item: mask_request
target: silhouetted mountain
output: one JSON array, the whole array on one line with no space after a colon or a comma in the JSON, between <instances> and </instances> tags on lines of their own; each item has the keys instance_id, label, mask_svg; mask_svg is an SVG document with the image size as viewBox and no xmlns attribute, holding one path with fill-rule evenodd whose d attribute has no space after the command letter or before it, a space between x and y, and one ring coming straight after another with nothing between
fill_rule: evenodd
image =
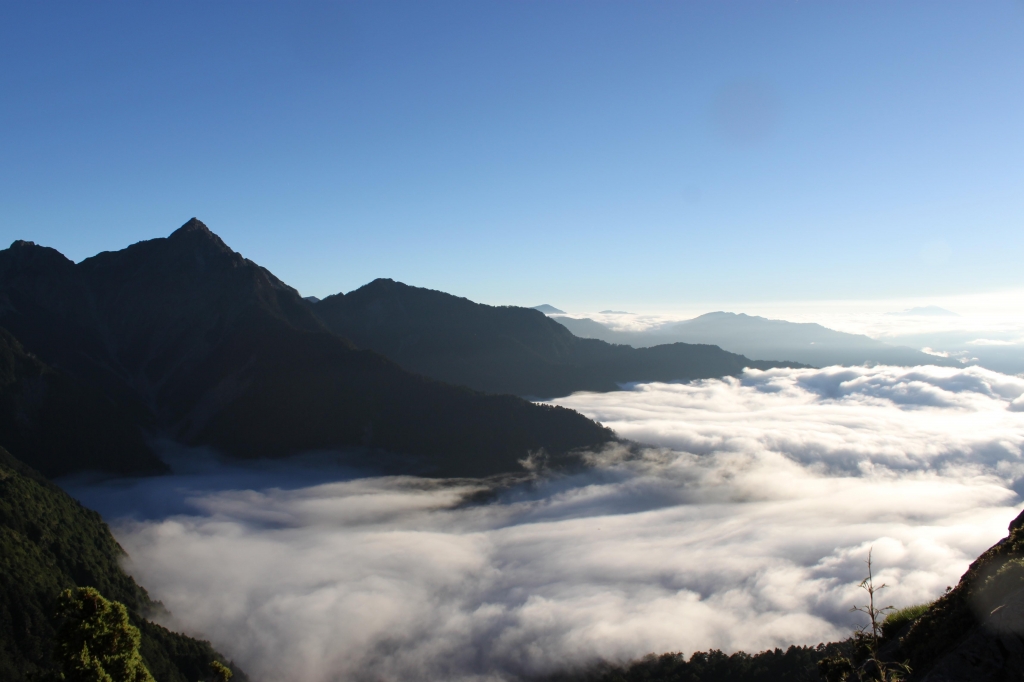
<instances>
[{"instance_id":1,"label":"silhouetted mountain","mask_svg":"<svg viewBox=\"0 0 1024 682\"><path fill-rule=\"evenodd\" d=\"M541 304L532 308L546 314L564 314L564 311L558 309L548 304Z\"/></svg>"},{"instance_id":2,"label":"silhouetted mountain","mask_svg":"<svg viewBox=\"0 0 1024 682\"><path fill-rule=\"evenodd\" d=\"M579 319L560 317L554 318L577 336L604 340L611 343L628 344L639 348L674 342L716 344L727 350L757 359L784 359L815 366L877 364L912 366L928 364L948 366L961 366L956 361L927 354L911 348L891 345L864 336L835 331L814 323L795 323L727 312L713 312L685 321L644 332L616 331L589 318Z\"/></svg>"},{"instance_id":3,"label":"silhouetted mountain","mask_svg":"<svg viewBox=\"0 0 1024 682\"><path fill-rule=\"evenodd\" d=\"M87 509L0 447L0 679L9 682L59 679L52 656L54 635L58 624L55 615L56 599L62 590L73 587L95 587L107 598L121 602L128 608L132 623L142 631L141 651L146 665L158 682L194 682L209 679L209 664L212 660L227 661L206 642L195 640L144 619L164 610L120 567L125 554L97 513ZM246 675L235 668L235 681L246 682Z\"/></svg>"},{"instance_id":4,"label":"silhouetted mountain","mask_svg":"<svg viewBox=\"0 0 1024 682\"><path fill-rule=\"evenodd\" d=\"M85 469L92 469L124 473L159 473L168 469L149 449L134 415L114 402L101 391L81 384L48 367L37 359L25 353L20 343L7 331L0 327L0 444L34 468L51 477Z\"/></svg>"},{"instance_id":5,"label":"silhouetted mountain","mask_svg":"<svg viewBox=\"0 0 1024 682\"><path fill-rule=\"evenodd\" d=\"M141 242L117 252L101 253L76 265L54 250L19 241L0 253L0 322L45 362L80 381L96 385L122 404L143 406L152 429L189 444L209 444L239 457L278 456L305 450L363 446L419 456L431 472L449 475L485 475L516 470L528 453L542 449L557 457L577 448L597 446L614 438L610 431L571 410L535 405L511 396L488 396L414 375L372 351L361 350L325 328L306 300L263 268L234 252L195 218L167 238Z\"/></svg>"},{"instance_id":6,"label":"silhouetted mountain","mask_svg":"<svg viewBox=\"0 0 1024 682\"><path fill-rule=\"evenodd\" d=\"M746 367L769 368L781 363L753 361L711 345L670 344L641 350L578 337L536 309L507 306L499 307L480 304L442 292L410 286L387 279L379 279L352 292L327 297L312 308L328 327L361 347L375 350L410 370L448 382L464 385L481 391L539 397L567 395L575 391L610 391L627 382L686 380L736 375Z\"/></svg>"}]
</instances>

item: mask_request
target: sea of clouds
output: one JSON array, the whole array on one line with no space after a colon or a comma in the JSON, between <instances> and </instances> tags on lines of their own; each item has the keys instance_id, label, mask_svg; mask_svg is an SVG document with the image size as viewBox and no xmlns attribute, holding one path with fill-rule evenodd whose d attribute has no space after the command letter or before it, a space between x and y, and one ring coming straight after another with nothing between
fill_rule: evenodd
<instances>
[{"instance_id":1,"label":"sea of clouds","mask_svg":"<svg viewBox=\"0 0 1024 682\"><path fill-rule=\"evenodd\" d=\"M885 601L901 606L932 600L956 582L974 557L1006 534L1006 525L1020 510L1024 463L1024 380L973 367L963 369L878 367L751 371L738 378L683 384L640 384L613 393L576 395L555 401L598 419L644 447L615 446L591 455L592 468L582 474L543 476L480 501L481 482L381 476L275 488L269 479L232 486L222 472L215 487L164 480L183 500L166 515L114 520L115 534L132 558L128 570L174 613L166 624L209 639L259 681L326 681L346 679L487 680L533 676L599 659L626 660L652 652L767 648L842 639L861 622L849 607L861 603L867 551L873 547L876 577L888 584Z\"/></svg>"}]
</instances>

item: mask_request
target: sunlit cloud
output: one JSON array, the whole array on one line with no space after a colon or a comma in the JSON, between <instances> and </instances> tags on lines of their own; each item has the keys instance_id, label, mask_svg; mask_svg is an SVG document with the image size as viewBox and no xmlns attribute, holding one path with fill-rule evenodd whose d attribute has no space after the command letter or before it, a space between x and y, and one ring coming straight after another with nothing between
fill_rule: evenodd
<instances>
[{"instance_id":1,"label":"sunlit cloud","mask_svg":"<svg viewBox=\"0 0 1024 682\"><path fill-rule=\"evenodd\" d=\"M616 446L591 454L592 469L572 475L551 476L498 492L488 503L468 503L484 483L395 477L359 479L291 489L221 490L192 496L188 513L152 521L115 523L115 533L133 558L129 570L174 612L173 626L208 638L260 680L427 679L510 679L604 659L624 660L654 651L751 650L844 638L859 621L848 609L862 599L858 586L869 546L888 589L887 602L902 605L931 600L956 581L974 557L1002 536L1021 503L1015 487L1022 474L1024 380L978 369L879 368L750 371L739 378L682 384L648 384L606 394L579 394L557 401L599 419L645 447Z\"/></svg>"}]
</instances>

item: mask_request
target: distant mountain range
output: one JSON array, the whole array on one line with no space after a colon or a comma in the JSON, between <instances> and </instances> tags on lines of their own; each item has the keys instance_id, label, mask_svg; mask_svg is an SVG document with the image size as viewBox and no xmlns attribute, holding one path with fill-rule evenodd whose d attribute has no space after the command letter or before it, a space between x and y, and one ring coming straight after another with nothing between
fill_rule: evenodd
<instances>
[{"instance_id":1,"label":"distant mountain range","mask_svg":"<svg viewBox=\"0 0 1024 682\"><path fill-rule=\"evenodd\" d=\"M165 437L189 445L208 445L238 457L276 457L304 451L360 448L372 459L382 451L410 457L404 471L454 476L483 476L520 470L529 454L544 451L555 466L578 463L578 453L614 440L613 432L573 411L522 399L559 397L577 391L610 391L630 382L694 380L740 374L744 368L883 362L910 364L950 361L823 328L718 312L648 334L615 332L592 320L548 317L539 309L484 305L451 295L381 278L347 294L304 298L265 269L234 252L196 218L191 220L167 238L146 241L74 263L52 249L19 240L0 253L0 336L0 445L51 476L90 468L119 472L158 472L163 466L148 448L144 435Z\"/></svg>"},{"instance_id":2,"label":"distant mountain range","mask_svg":"<svg viewBox=\"0 0 1024 682\"><path fill-rule=\"evenodd\" d=\"M796 323L728 312L712 312L689 320L642 332L618 331L589 318L578 319L567 316L552 317L578 337L598 339L611 343L626 344L640 348L675 342L715 344L726 350L759 360L770 359L791 361L816 366L878 364L910 366L929 364L944 366L962 366L957 360L928 354L912 348L887 344L866 336L839 332L814 323Z\"/></svg>"},{"instance_id":3,"label":"distant mountain range","mask_svg":"<svg viewBox=\"0 0 1024 682\"><path fill-rule=\"evenodd\" d=\"M417 471L442 475L478 476L520 470L519 461L542 449L556 462L571 463L575 449L598 447L614 438L613 432L569 409L534 404L510 395L487 395L414 374L373 351L360 349L324 326L308 301L263 268L234 252L195 218L167 238L141 242L120 251L103 253L76 264L52 249L21 241L0 252L0 325L12 334L4 337L15 371L7 385L7 413L44 396L27 414L29 420L53 413L44 393L31 386L68 386L63 424L85 420L85 400L74 391L101 392L110 405L89 412L106 414L107 424L128 418L135 428L194 445L209 445L239 457L281 456L300 451L358 446L415 456ZM123 471L125 458L138 457L138 470L152 468L152 458L138 452L138 443L117 427L107 439L124 438L104 455L78 455L72 445L86 436L62 436L67 446L59 457L47 448L50 441L30 424L0 431L0 445L9 445L16 456L56 474L71 467ZM15 339L22 344L29 358L18 355Z\"/></svg>"},{"instance_id":4,"label":"distant mountain range","mask_svg":"<svg viewBox=\"0 0 1024 682\"><path fill-rule=\"evenodd\" d=\"M737 374L747 367L771 368L781 363L751 360L711 345L674 343L640 349L577 337L536 309L486 306L444 293L379 279L349 294L304 299L268 271L233 251L195 218L166 238L140 242L120 251L102 253L76 264L55 250L19 240L0 255L0 444L50 476L86 469L142 473L164 470L143 435L164 437L189 445L208 445L238 457L272 457L312 450L352 448L411 456L405 471L455 476L481 476L516 471L531 453L544 451L553 465L571 465L581 449L595 448L616 438L610 430L566 408L535 404L516 396L555 397L581 390L608 391L628 382L687 380Z\"/></svg>"},{"instance_id":5,"label":"distant mountain range","mask_svg":"<svg viewBox=\"0 0 1024 682\"><path fill-rule=\"evenodd\" d=\"M708 344L672 343L641 349L578 337L536 309L482 304L441 292L407 285L388 279L378 279L352 292L328 296L311 308L329 329L363 348L373 349L407 369L440 380L486 392L545 398L564 395L577 391L616 391L623 383L701 379L739 374L746 367L767 368L793 364L753 360Z\"/></svg>"}]
</instances>

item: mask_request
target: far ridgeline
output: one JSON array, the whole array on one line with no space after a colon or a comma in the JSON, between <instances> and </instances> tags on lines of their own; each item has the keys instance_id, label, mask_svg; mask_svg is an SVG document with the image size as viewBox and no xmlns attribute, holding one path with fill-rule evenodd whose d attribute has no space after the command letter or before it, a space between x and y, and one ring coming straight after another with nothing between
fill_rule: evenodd
<instances>
[{"instance_id":1,"label":"far ridgeline","mask_svg":"<svg viewBox=\"0 0 1024 682\"><path fill-rule=\"evenodd\" d=\"M68 619L58 615L59 599L66 589L90 587L105 598L125 605L129 623L140 631L141 662L157 682L193 682L218 680L210 665L213 661L230 666L235 682L246 682L246 676L205 642L175 633L147 619L159 616L164 608L150 599L147 592L120 568L125 554L97 513L89 510L0 447L0 681L9 682L57 682L60 663L57 649L59 628Z\"/></svg>"},{"instance_id":2,"label":"far ridgeline","mask_svg":"<svg viewBox=\"0 0 1024 682\"><path fill-rule=\"evenodd\" d=\"M567 395L577 391L612 391L629 382L680 381L738 375L747 367L759 369L801 366L790 362L752 360L709 344L670 343L648 348L637 348L578 337L538 309L509 306L489 306L434 290L410 286L387 279L378 279L352 292L331 296L310 305L313 311L328 328L361 347L378 352L407 369L446 382L467 386L480 391L543 398Z\"/></svg>"},{"instance_id":3,"label":"far ridgeline","mask_svg":"<svg viewBox=\"0 0 1024 682\"><path fill-rule=\"evenodd\" d=\"M956 359L925 353L915 348L889 344L863 335L839 332L814 323L798 323L719 311L647 331L618 331L589 318L574 318L564 315L553 318L577 336L640 347L647 347L677 342L692 343L714 343L729 351L760 359L783 358L820 367L831 365L887 364L904 366L933 365L963 367Z\"/></svg>"}]
</instances>

